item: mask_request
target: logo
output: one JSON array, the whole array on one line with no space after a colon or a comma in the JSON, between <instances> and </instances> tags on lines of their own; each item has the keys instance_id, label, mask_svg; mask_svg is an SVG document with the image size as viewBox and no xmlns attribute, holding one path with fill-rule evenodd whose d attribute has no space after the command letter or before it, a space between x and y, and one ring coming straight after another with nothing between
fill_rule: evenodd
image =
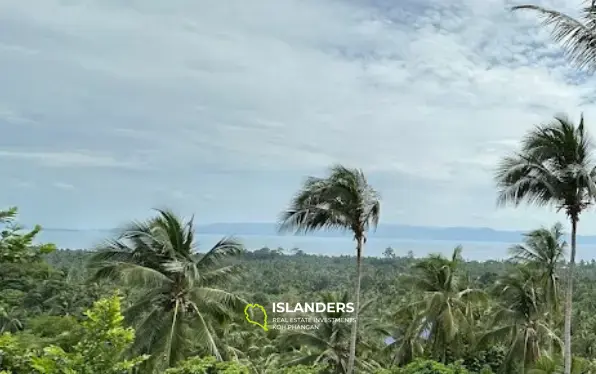
<instances>
[{"instance_id":1,"label":"logo","mask_svg":"<svg viewBox=\"0 0 596 374\"><path fill-rule=\"evenodd\" d=\"M261 327L264 331L268 331L267 324L267 313L264 307L258 304L247 304L244 310L245 317L248 322L257 326ZM258 322L253 320L251 316L252 312L255 308L259 309L263 314L263 322L262 324Z\"/></svg>"}]
</instances>

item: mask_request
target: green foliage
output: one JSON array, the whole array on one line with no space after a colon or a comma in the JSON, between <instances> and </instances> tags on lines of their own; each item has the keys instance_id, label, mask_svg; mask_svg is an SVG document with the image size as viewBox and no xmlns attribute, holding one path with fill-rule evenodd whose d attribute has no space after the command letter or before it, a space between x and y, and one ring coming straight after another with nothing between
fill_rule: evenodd
<instances>
[{"instance_id":1,"label":"green foliage","mask_svg":"<svg viewBox=\"0 0 596 374\"><path fill-rule=\"evenodd\" d=\"M312 366L300 365L295 366L276 369L270 373L273 374L321 374L328 373L328 367L320 365Z\"/></svg>"},{"instance_id":2,"label":"green foliage","mask_svg":"<svg viewBox=\"0 0 596 374\"><path fill-rule=\"evenodd\" d=\"M26 327L29 319L45 313L56 314L79 314L93 302L92 296L100 296L93 292L95 286L91 284L85 286L78 284L75 290L62 272L56 270L44 261L44 257L54 252L55 246L51 244L46 244L34 246L33 241L41 229L38 225L32 231L24 232L21 227L15 223L17 211L16 207L0 212L0 225L2 229L0 236L0 332L16 332Z\"/></svg>"},{"instance_id":3,"label":"green foliage","mask_svg":"<svg viewBox=\"0 0 596 374\"><path fill-rule=\"evenodd\" d=\"M193 357L182 362L175 368L167 369L164 374L251 374L248 367L236 362L218 362L215 357L211 356L205 358Z\"/></svg>"},{"instance_id":4,"label":"green foliage","mask_svg":"<svg viewBox=\"0 0 596 374\"><path fill-rule=\"evenodd\" d=\"M15 206L6 210L0 212L0 225L4 226L0 234L0 263L26 263L38 260L41 255L53 252L57 248L52 244L45 244L37 246L32 246L33 241L41 230L41 226L37 225L29 232L22 232L23 227L15 223L18 210Z\"/></svg>"},{"instance_id":5,"label":"green foliage","mask_svg":"<svg viewBox=\"0 0 596 374\"><path fill-rule=\"evenodd\" d=\"M0 350L2 354L2 367L18 373L53 374L119 374L128 373L147 358L143 356L126 359L121 358L125 351L129 349L134 339L134 330L122 327L123 318L120 308L120 300L117 296L97 301L91 310L86 312L87 319L81 323L82 332L78 343L73 347L71 352L67 352L63 349L55 345L48 346L39 351L20 347L18 338L7 334L3 335L0 340Z\"/></svg>"},{"instance_id":6,"label":"green foliage","mask_svg":"<svg viewBox=\"0 0 596 374\"><path fill-rule=\"evenodd\" d=\"M226 285L240 273L240 267L228 262L243 251L242 245L234 240L226 238L221 240L202 256L198 256L192 219L185 222L170 211L160 211L156 217L142 223L135 223L125 228L120 236L103 247L92 256L91 265L95 271L94 280L114 280L129 288L143 292L126 311L127 318L135 325L138 337L133 347L134 353L151 355L144 368L148 372L156 372L173 366L193 353L211 354L218 358L222 358L221 346L216 339L214 326L229 321L244 309L246 301L225 289Z\"/></svg>"},{"instance_id":7,"label":"green foliage","mask_svg":"<svg viewBox=\"0 0 596 374\"><path fill-rule=\"evenodd\" d=\"M571 241L566 292L565 296L564 341L565 372L570 373L572 362L571 330L573 295L573 272L575 268L577 227L580 216L596 200L596 166L593 161L594 145L591 138L585 128L583 114L577 126L564 116L557 116L551 123L537 126L528 132L521 143L521 147L512 156L506 157L501 161L495 176L498 192L498 200L502 205L509 204L517 206L524 202L543 207L549 206L565 212L571 224ZM526 327L524 332L532 334L531 342L523 343L527 338L518 335L517 342L512 344L512 352L523 348L523 354L517 354L516 367L523 368L535 361L540 356L539 336L555 335L550 326L543 325ZM556 295L555 288L548 290L543 288L541 292L551 299ZM556 299L550 301L548 308L557 309ZM566 34L577 33L573 31Z\"/></svg>"},{"instance_id":8,"label":"green foliage","mask_svg":"<svg viewBox=\"0 0 596 374\"><path fill-rule=\"evenodd\" d=\"M243 251L240 243L225 239L204 254L197 254L192 222L184 222L165 210L155 219L133 226L100 252L67 250L32 256L24 262L8 255L0 266L0 333L0 369L13 374L182 374L186 373L271 374L346 374L349 363L351 324L331 320L344 317L340 312L315 315L330 319L316 323L316 329L263 331L245 323L241 299L267 306L278 300L291 303L312 300L323 302L350 302L355 274L354 257L330 257L309 255L299 251L269 250ZM505 372L549 372L560 367L560 339L563 313L560 307L561 263L564 247L559 226L529 232L522 244L514 247L510 261L465 262L458 247L450 258L434 255L422 259L396 256L388 250L384 259L363 258L362 293L355 363L359 374L455 374ZM596 261L577 266L574 330L574 374L593 373L596 341ZM115 288L122 289L121 298L112 295ZM314 317L306 312L291 317ZM25 246L21 252L38 251ZM384 343L389 335L394 342Z\"/></svg>"},{"instance_id":9,"label":"green foliage","mask_svg":"<svg viewBox=\"0 0 596 374\"><path fill-rule=\"evenodd\" d=\"M32 334L38 341L46 343L46 345L55 345L67 350L71 350L81 338L83 332L83 328L77 319L72 316L62 316L40 315L29 320L28 327L28 332ZM22 333L18 335L22 340L25 335Z\"/></svg>"},{"instance_id":10,"label":"green foliage","mask_svg":"<svg viewBox=\"0 0 596 374\"><path fill-rule=\"evenodd\" d=\"M446 365L436 361L418 359L404 367L389 369L383 369L374 374L469 374L468 370L458 362L450 365Z\"/></svg>"},{"instance_id":11,"label":"green foliage","mask_svg":"<svg viewBox=\"0 0 596 374\"><path fill-rule=\"evenodd\" d=\"M484 370L488 370L488 372L497 372L501 367L507 354L506 348L501 345L492 345L489 347L482 350L475 349L464 357L463 365L469 370L474 373L481 372Z\"/></svg>"},{"instance_id":12,"label":"green foliage","mask_svg":"<svg viewBox=\"0 0 596 374\"><path fill-rule=\"evenodd\" d=\"M0 336L0 369L15 373L28 373L32 372L30 363L34 354L29 346L25 345L16 337L8 333L6 333Z\"/></svg>"}]
</instances>

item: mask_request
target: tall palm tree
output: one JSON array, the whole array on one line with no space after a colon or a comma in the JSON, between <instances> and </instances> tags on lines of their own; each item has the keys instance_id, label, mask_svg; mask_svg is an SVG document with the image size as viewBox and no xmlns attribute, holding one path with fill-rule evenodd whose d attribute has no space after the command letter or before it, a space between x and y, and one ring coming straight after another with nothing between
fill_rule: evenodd
<instances>
[{"instance_id":1,"label":"tall palm tree","mask_svg":"<svg viewBox=\"0 0 596 374\"><path fill-rule=\"evenodd\" d=\"M202 350L221 359L220 349L217 345L213 325L230 319L233 310L240 311L245 302L235 295L222 289L235 276L239 274L239 268L233 264L224 264L225 260L244 251L241 244L231 239L222 239L206 254L198 254L194 235L193 220L184 222L171 211L159 210L158 216L146 222L134 223L127 227L117 239L108 241L91 259L90 266L95 270L94 279L110 278L118 280L138 291L139 296L125 312L125 317L136 325L135 351L152 355L145 372L158 371L171 366L191 353ZM199 342L202 346L193 346L191 342Z\"/></svg>"},{"instance_id":2,"label":"tall palm tree","mask_svg":"<svg viewBox=\"0 0 596 374\"><path fill-rule=\"evenodd\" d=\"M332 229L349 230L353 233L356 243L357 275L355 295L355 314L356 320L353 325L351 335L349 360L347 374L352 374L354 369L360 300L362 253L368 229L377 227L380 215L380 206L379 195L369 184L362 170L347 168L341 165L335 165L330 170L330 174L325 178L309 177L291 203L289 208L282 214L280 231L308 232L323 229Z\"/></svg>"},{"instance_id":3,"label":"tall palm tree","mask_svg":"<svg viewBox=\"0 0 596 374\"><path fill-rule=\"evenodd\" d=\"M421 315L423 323L429 334L428 339L432 353L440 360L445 362L447 353L450 349L457 349L456 343L457 339L461 341L471 327L470 310L471 303L481 302L487 299L486 294L479 289L465 287L465 279L462 275L460 267L462 260L461 255L462 247L455 247L451 259L445 258L440 255L432 255L414 265L414 273L406 277L406 281L412 284L415 290L423 293L422 301L415 302L415 306L424 310Z\"/></svg>"},{"instance_id":4,"label":"tall palm tree","mask_svg":"<svg viewBox=\"0 0 596 374\"><path fill-rule=\"evenodd\" d=\"M567 14L552 9L548 9L537 5L520 5L512 8L514 11L519 10L529 10L537 13L539 17L543 20L543 24L552 28L551 34L554 41L562 45L571 63L578 68L592 72L596 70L596 0L588 0L588 5L581 10L580 17L574 18Z\"/></svg>"},{"instance_id":5,"label":"tall palm tree","mask_svg":"<svg viewBox=\"0 0 596 374\"><path fill-rule=\"evenodd\" d=\"M556 223L553 227L534 230L524 235L524 244L519 244L510 248L513 260L517 262L528 266L536 270L539 274L545 294L547 304L552 307L554 313L558 312L560 295L559 288L559 267L564 260L566 251L567 243L562 239L564 234L561 223Z\"/></svg>"},{"instance_id":6,"label":"tall palm tree","mask_svg":"<svg viewBox=\"0 0 596 374\"><path fill-rule=\"evenodd\" d=\"M594 202L596 194L596 168L591 158L593 150L592 142L584 128L583 114L577 127L564 116L559 116L551 123L535 127L522 141L521 149L517 154L503 159L498 168L495 177L499 195L497 200L500 205L512 204L517 207L523 202L541 206L553 206L560 210L564 210L571 223L571 252L569 261L565 299L564 340L565 374L570 374L571 366L571 329L573 278L575 263L577 226L581 213Z\"/></svg>"}]
</instances>

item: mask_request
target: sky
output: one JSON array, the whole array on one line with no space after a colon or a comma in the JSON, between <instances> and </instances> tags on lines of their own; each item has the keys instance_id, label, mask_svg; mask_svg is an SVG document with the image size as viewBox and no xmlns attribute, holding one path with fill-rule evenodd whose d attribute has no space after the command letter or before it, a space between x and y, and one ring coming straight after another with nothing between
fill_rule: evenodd
<instances>
[{"instance_id":1,"label":"sky","mask_svg":"<svg viewBox=\"0 0 596 374\"><path fill-rule=\"evenodd\" d=\"M0 0L0 206L18 206L24 223L56 228L112 228L131 220L151 217L153 208L168 207L185 216L195 215L196 222L274 222L307 175L322 176L334 162L362 169L383 198L381 222L431 226L479 226L522 231L566 219L561 213L537 208L497 209L493 172L498 159L514 151L518 140L532 126L551 120L555 114L566 113L575 121L583 111L588 128L596 135L596 79L573 70L533 14L508 11L517 2L497 0L234 0L218 1L196 0ZM573 14L582 4L577 0L543 0L536 3ZM596 234L596 213L588 212L580 222L581 234Z\"/></svg>"}]
</instances>

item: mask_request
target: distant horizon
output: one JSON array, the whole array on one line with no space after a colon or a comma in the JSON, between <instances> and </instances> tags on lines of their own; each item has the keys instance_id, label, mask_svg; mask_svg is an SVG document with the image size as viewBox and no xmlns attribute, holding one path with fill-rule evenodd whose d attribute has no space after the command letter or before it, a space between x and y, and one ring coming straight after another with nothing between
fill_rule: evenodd
<instances>
[{"instance_id":1,"label":"distant horizon","mask_svg":"<svg viewBox=\"0 0 596 374\"><path fill-rule=\"evenodd\" d=\"M405 257L411 251L415 258L421 258L431 254L440 254L449 257L456 246L463 246L463 258L468 261L502 261L510 257L509 250L516 242L481 240L418 239L409 239L374 237L370 237L366 245L364 257L381 258L385 249L391 247L397 257ZM335 257L340 256L353 256L355 251L354 242L350 236L336 237L280 235L245 235L230 235L241 242L246 249L251 252L263 248L277 249L282 248L291 253L292 249L297 248L307 254ZM97 248L110 236L104 232L94 231L42 231L35 242L53 243L60 249L80 249L87 250ZM199 253L203 253L211 248L225 235L221 233L199 233L196 244ZM577 260L590 260L595 259L596 245L594 241L584 239L579 241Z\"/></svg>"},{"instance_id":2,"label":"distant horizon","mask_svg":"<svg viewBox=\"0 0 596 374\"><path fill-rule=\"evenodd\" d=\"M369 238L388 238L404 240L429 241L454 241L483 242L516 243L523 240L523 235L532 230L499 230L488 227L442 226L424 226L386 223L378 226L376 230L369 231ZM292 236L320 238L346 237L350 235L349 232L335 231L317 231L306 234L279 233L277 229L278 225L272 222L218 222L220 223L196 224L195 229L198 234L237 236L252 236L285 237ZM78 232L82 233L117 232L121 228L98 228L94 229L66 228L43 228L42 231L49 232ZM578 243L591 244L596 244L596 235L578 235Z\"/></svg>"},{"instance_id":3,"label":"distant horizon","mask_svg":"<svg viewBox=\"0 0 596 374\"><path fill-rule=\"evenodd\" d=\"M435 225L431 226L403 224L399 223L383 223L378 226L379 228L388 227L393 227L414 228L447 230L451 229L474 230L487 230L495 232L520 233L524 233L531 230L503 230L482 226L464 226L460 225L454 226L447 226ZM196 224L194 225L195 229L199 229L217 226L273 226L277 226L278 224L274 222L262 222L223 221L219 222L215 222ZM48 227L42 226L42 230L47 231L117 231L122 229L122 227L102 228L80 228L58 227ZM314 231L308 234L310 236L316 236L326 232L333 232L333 230L323 230L319 231ZM287 233L280 233L279 236L293 235L290 231ZM22 225L26 228L31 228L35 225ZM373 234L376 230L373 229L368 231ZM592 235L587 235L596 237L596 234Z\"/></svg>"}]
</instances>

